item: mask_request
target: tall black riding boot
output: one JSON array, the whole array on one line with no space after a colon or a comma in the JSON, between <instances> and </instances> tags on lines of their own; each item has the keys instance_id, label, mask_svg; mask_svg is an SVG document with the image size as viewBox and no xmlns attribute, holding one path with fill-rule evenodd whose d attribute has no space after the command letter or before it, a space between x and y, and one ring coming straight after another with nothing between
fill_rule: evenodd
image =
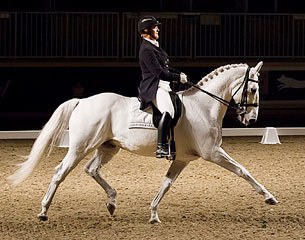
<instances>
[{"instance_id":1,"label":"tall black riding boot","mask_svg":"<svg viewBox=\"0 0 305 240\"><path fill-rule=\"evenodd\" d=\"M159 158L165 157L169 155L168 142L168 140L167 140L170 128L171 128L172 118L168 112L164 112L162 115L162 116L158 125L158 140L156 153L156 157Z\"/></svg>"}]
</instances>

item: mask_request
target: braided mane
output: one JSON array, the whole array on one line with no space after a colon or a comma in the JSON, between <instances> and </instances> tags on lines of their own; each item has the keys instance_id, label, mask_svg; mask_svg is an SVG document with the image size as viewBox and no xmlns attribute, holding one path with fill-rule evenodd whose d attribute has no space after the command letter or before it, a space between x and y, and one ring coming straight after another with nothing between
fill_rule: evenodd
<instances>
[{"instance_id":1,"label":"braided mane","mask_svg":"<svg viewBox=\"0 0 305 240\"><path fill-rule=\"evenodd\" d=\"M201 79L197 84L198 85L201 87L205 85L207 82L211 80L215 77L227 70L229 70L233 68L240 67L246 67L249 65L242 63L238 64L230 64L219 67L208 74ZM184 92L189 92L194 90L197 88L192 87L188 89Z\"/></svg>"}]
</instances>

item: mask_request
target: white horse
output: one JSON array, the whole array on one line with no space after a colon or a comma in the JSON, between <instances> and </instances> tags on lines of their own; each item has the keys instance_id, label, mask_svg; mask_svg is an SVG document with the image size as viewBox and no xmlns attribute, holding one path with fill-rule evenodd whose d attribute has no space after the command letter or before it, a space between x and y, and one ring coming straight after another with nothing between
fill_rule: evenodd
<instances>
[{"instance_id":1,"label":"white horse","mask_svg":"<svg viewBox=\"0 0 305 240\"><path fill-rule=\"evenodd\" d=\"M84 170L89 175L104 189L107 195L107 208L112 216L116 207L116 190L110 186L100 173L100 168L112 159L115 154L121 149L145 156L153 157L156 144L156 129L131 129L128 124L132 113L129 106L138 102L136 97L131 98L112 93L103 93L83 99L71 99L61 104L55 111L38 136L27 159L14 174L8 177L12 184L18 184L25 180L35 169L46 150L50 147L49 152L55 146L65 130L69 127L69 148L65 157L57 167L46 194L42 201L42 211L37 217L45 222L48 218L47 213L58 186L86 155L93 151L94 155L86 165ZM258 114L259 91L258 76L263 63L259 62L256 66L251 68L244 64L233 64L217 68L186 91L177 92L182 102L182 115L175 128L175 137L177 149L176 159L172 162L159 191L152 201L150 223L156 223L160 222L157 211L158 206L165 194L185 167L192 161L200 158L217 164L245 179L259 194L263 195L266 204L277 204L275 197L262 185L240 164L233 159L221 148L222 140L222 122L228 107L233 107L237 110L238 118L245 125L256 121Z\"/></svg>"}]
</instances>

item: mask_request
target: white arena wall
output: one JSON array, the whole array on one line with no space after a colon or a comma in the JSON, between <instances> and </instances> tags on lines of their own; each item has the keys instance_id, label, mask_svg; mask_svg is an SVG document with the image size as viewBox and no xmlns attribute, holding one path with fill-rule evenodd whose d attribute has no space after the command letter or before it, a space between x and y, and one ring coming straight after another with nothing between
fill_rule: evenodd
<instances>
[{"instance_id":1,"label":"white arena wall","mask_svg":"<svg viewBox=\"0 0 305 240\"><path fill-rule=\"evenodd\" d=\"M268 127L266 128L223 128L223 136L263 136L269 128ZM40 132L40 130L26 130L24 131L0 131L0 139L36 139L38 135ZM288 127L286 128L282 127L277 127L279 128L274 128L276 129L279 136L284 135L305 135L305 128L301 127Z\"/></svg>"}]
</instances>

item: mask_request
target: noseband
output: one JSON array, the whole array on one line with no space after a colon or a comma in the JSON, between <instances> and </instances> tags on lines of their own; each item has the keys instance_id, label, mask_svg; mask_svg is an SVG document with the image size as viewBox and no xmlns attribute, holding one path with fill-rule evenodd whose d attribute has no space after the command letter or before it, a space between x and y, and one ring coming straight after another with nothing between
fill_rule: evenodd
<instances>
[{"instance_id":1,"label":"noseband","mask_svg":"<svg viewBox=\"0 0 305 240\"><path fill-rule=\"evenodd\" d=\"M260 105L257 103L252 103L252 104L247 102L248 96L248 83L249 81L257 83L260 81L249 78L250 67L248 67L243 81L232 97L233 98L243 85L242 95L241 99L239 103L235 103L235 107L237 114L241 115L247 112L247 107L257 107Z\"/></svg>"},{"instance_id":2,"label":"noseband","mask_svg":"<svg viewBox=\"0 0 305 240\"><path fill-rule=\"evenodd\" d=\"M239 103L231 102L233 101L228 102L228 101L217 96L209 92L202 89L195 84L190 81L187 82L189 85L205 93L223 104L229 108L232 109L236 110L236 113L240 115L246 113L247 109L247 107L257 107L260 105L257 103L253 103L251 104L247 102L248 90L248 83L249 81L257 83L260 81L249 78L250 68L251 67L248 67L243 81L241 84L232 96L232 98L234 97L241 88L243 85L242 95L241 99Z\"/></svg>"}]
</instances>

